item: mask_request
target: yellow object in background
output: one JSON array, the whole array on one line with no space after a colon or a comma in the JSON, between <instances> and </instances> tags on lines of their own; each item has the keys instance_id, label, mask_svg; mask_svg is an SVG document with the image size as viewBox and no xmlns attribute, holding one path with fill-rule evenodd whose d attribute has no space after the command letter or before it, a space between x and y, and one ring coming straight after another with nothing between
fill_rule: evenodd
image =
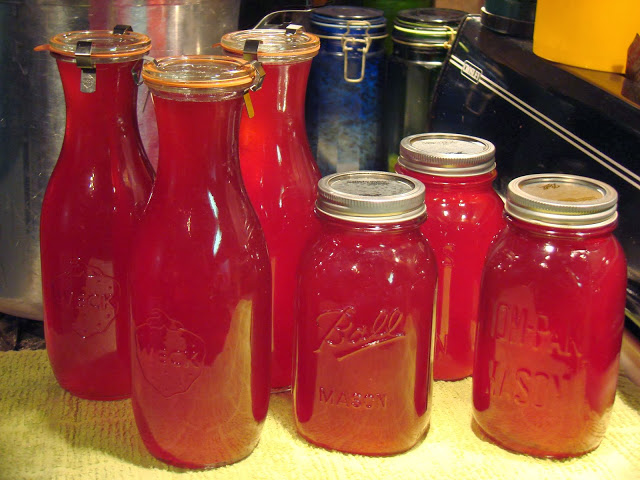
<instances>
[{"instance_id":1,"label":"yellow object in background","mask_svg":"<svg viewBox=\"0 0 640 480\"><path fill-rule=\"evenodd\" d=\"M625 74L627 51L637 33L640 33L640 0L611 0L604 2L600 0L537 0L533 42L533 51L536 55L552 61L583 68Z\"/></svg>"}]
</instances>

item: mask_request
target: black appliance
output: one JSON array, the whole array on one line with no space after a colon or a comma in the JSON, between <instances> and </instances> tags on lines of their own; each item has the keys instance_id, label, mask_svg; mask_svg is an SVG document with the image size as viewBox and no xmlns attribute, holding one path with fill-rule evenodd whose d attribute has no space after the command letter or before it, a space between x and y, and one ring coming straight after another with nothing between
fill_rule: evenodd
<instances>
[{"instance_id":1,"label":"black appliance","mask_svg":"<svg viewBox=\"0 0 640 480\"><path fill-rule=\"evenodd\" d=\"M604 181L615 187L619 195L619 224L616 234L626 253L628 266L627 326L640 338L640 205L640 85L634 84L619 74L591 71L550 62L533 54L531 41L501 34L484 27L479 16L469 15L462 24L435 89L430 121L430 131L464 133L488 139L495 144L498 176L496 187L502 194L511 179L529 173L559 172L587 176Z\"/></svg>"}]
</instances>

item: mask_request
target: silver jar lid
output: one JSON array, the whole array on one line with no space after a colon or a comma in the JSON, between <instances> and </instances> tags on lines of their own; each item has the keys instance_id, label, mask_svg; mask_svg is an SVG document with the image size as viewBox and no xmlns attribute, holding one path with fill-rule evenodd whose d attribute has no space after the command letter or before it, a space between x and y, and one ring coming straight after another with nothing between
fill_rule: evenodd
<instances>
[{"instance_id":1,"label":"silver jar lid","mask_svg":"<svg viewBox=\"0 0 640 480\"><path fill-rule=\"evenodd\" d=\"M602 227L615 222L617 218L617 193L614 188L605 183L585 177L565 174L535 174L516 178L510 182L508 186L505 210L509 215L527 222L539 225L574 229Z\"/></svg>"},{"instance_id":2,"label":"silver jar lid","mask_svg":"<svg viewBox=\"0 0 640 480\"><path fill-rule=\"evenodd\" d=\"M455 177L480 175L492 171L495 167L495 146L490 142L480 138L461 134L441 133L422 133L403 138L400 145L400 155L397 162L405 168L420 173L437 176Z\"/></svg>"},{"instance_id":3,"label":"silver jar lid","mask_svg":"<svg viewBox=\"0 0 640 480\"><path fill-rule=\"evenodd\" d=\"M317 210L332 217L356 223L383 224L401 222L419 218L426 213L425 199L425 186L419 181L407 176L394 173L377 171L354 171L333 174L322 178L318 184L318 194L316 204Z\"/></svg>"}]
</instances>

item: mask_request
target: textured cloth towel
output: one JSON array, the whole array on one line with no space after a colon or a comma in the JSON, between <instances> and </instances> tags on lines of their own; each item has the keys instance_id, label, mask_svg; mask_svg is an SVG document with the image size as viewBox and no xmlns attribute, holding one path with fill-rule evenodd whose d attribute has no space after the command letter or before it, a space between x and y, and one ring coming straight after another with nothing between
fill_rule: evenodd
<instances>
[{"instance_id":1,"label":"textured cloth towel","mask_svg":"<svg viewBox=\"0 0 640 480\"><path fill-rule=\"evenodd\" d=\"M640 388L624 376L620 375L617 395L606 436L599 448L583 457L559 461L539 459L508 452L477 437L471 429L471 379L454 382L435 382L430 430L423 442L410 451L400 455L378 458L338 453L311 446L297 435L293 421L290 394L272 395L270 409L258 447L248 458L236 464L209 471L186 471L164 465L148 454L137 432L129 401L95 402L75 398L58 386L49 367L46 351L0 352L0 479L80 479L84 480L141 479L335 479L481 479L538 480L560 478L606 480L640 479Z\"/></svg>"}]
</instances>

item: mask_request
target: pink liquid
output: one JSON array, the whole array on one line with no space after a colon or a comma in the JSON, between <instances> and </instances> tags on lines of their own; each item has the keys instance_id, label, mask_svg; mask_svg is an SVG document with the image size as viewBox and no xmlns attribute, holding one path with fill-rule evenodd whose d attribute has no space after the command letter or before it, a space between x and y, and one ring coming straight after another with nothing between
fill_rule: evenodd
<instances>
[{"instance_id":1,"label":"pink liquid","mask_svg":"<svg viewBox=\"0 0 640 480\"><path fill-rule=\"evenodd\" d=\"M48 354L55 375L61 386L73 394L87 399L102 400L124 398L130 396L130 353L128 301L125 293L131 238L150 193L152 181L151 169L141 145L135 112L137 90L131 73L137 62L98 64L95 93L81 93L80 88L80 70L74 63L57 60L64 89L67 112L65 138L59 158L48 185L43 204L40 231L45 330Z\"/></svg>"},{"instance_id":2,"label":"pink liquid","mask_svg":"<svg viewBox=\"0 0 640 480\"><path fill-rule=\"evenodd\" d=\"M623 250L611 232L613 227L580 232L539 227L508 217L508 225L490 249L483 275L479 312L479 323L473 382L474 419L486 434L503 447L536 456L565 457L579 455L596 448L603 438L615 395L625 307L626 268Z\"/></svg>"},{"instance_id":3,"label":"pink liquid","mask_svg":"<svg viewBox=\"0 0 640 480\"><path fill-rule=\"evenodd\" d=\"M355 226L322 217L324 225L316 241L309 244L299 270L299 304L297 310L297 345L293 394L297 430L304 438L317 445L346 452L373 455L387 455L404 451L416 444L426 433L430 419L431 378L430 359L433 309L437 271L433 253L420 233L417 221L378 227Z\"/></svg>"},{"instance_id":4,"label":"pink liquid","mask_svg":"<svg viewBox=\"0 0 640 480\"><path fill-rule=\"evenodd\" d=\"M426 186L425 200L428 216L421 229L438 260L438 295L436 319L437 323L434 365L434 379L439 380L455 380L471 375L473 368L473 354L477 324L477 314L481 275L485 257L491 241L504 226L503 204L491 185L496 176L495 171L482 175L466 177L439 177L422 174L397 165L395 171L421 180Z\"/></svg>"},{"instance_id":5,"label":"pink liquid","mask_svg":"<svg viewBox=\"0 0 640 480\"><path fill-rule=\"evenodd\" d=\"M316 195L316 187L320 174L308 144L304 120L304 101L310 61L280 65L264 64L266 75L262 89L251 95L255 112L255 117L249 120L244 112L240 130L240 158L243 180L252 203L258 215L267 241L273 279L273 323L271 387L277 391L290 387L292 378L293 322L294 295L297 278L296 273L300 257L307 240L315 236L318 228L317 221L313 212Z\"/></svg>"},{"instance_id":6,"label":"pink liquid","mask_svg":"<svg viewBox=\"0 0 640 480\"><path fill-rule=\"evenodd\" d=\"M242 98L214 101L210 98L201 98L197 101L180 101L179 94L173 99L154 94L160 143L160 154L157 180L133 247L134 255L131 278L134 355L132 366L133 388L132 402L137 425L145 445L154 456L170 464L188 468L208 468L237 461L248 455L257 444L268 407L271 324L271 278L265 240L242 183L237 154L237 136Z\"/></svg>"}]
</instances>

